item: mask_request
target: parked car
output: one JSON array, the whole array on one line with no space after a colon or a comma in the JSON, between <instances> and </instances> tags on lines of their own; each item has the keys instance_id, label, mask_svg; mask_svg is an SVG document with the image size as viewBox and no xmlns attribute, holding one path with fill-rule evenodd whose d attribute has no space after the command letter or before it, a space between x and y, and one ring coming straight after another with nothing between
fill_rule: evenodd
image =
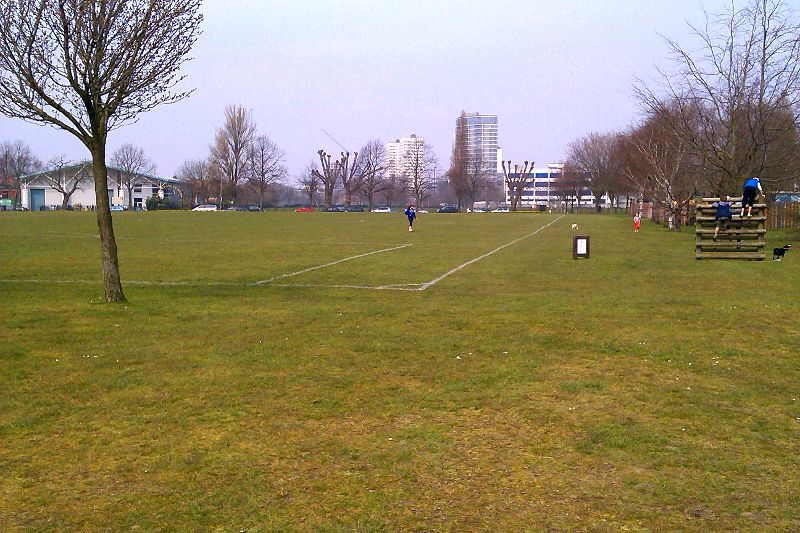
<instances>
[{"instance_id":1,"label":"parked car","mask_svg":"<svg viewBox=\"0 0 800 533\"><path fill-rule=\"evenodd\" d=\"M437 209L437 213L458 213L459 211L457 207L451 205L447 205Z\"/></svg>"},{"instance_id":2,"label":"parked car","mask_svg":"<svg viewBox=\"0 0 800 533\"><path fill-rule=\"evenodd\" d=\"M372 209L371 213L372 212L375 213L389 213L393 212L391 208L389 207L379 207Z\"/></svg>"},{"instance_id":3,"label":"parked car","mask_svg":"<svg viewBox=\"0 0 800 533\"><path fill-rule=\"evenodd\" d=\"M15 211L29 211L29 208L21 205L16 205L14 208Z\"/></svg>"},{"instance_id":4,"label":"parked car","mask_svg":"<svg viewBox=\"0 0 800 533\"><path fill-rule=\"evenodd\" d=\"M311 206L304 206L306 207L301 207L294 209L294 212L313 212L314 210L315 209Z\"/></svg>"},{"instance_id":5,"label":"parked car","mask_svg":"<svg viewBox=\"0 0 800 533\"><path fill-rule=\"evenodd\" d=\"M127 208L123 205L120 205L116 204L118 205L113 205L110 207L110 211L114 212L115 211L125 211L126 209Z\"/></svg>"},{"instance_id":6,"label":"parked car","mask_svg":"<svg viewBox=\"0 0 800 533\"><path fill-rule=\"evenodd\" d=\"M322 209L322 212L343 212L343 209L339 207L335 206L331 206Z\"/></svg>"},{"instance_id":7,"label":"parked car","mask_svg":"<svg viewBox=\"0 0 800 533\"><path fill-rule=\"evenodd\" d=\"M341 209L344 211L347 212L363 212L364 210L362 207L358 206L347 206Z\"/></svg>"},{"instance_id":8,"label":"parked car","mask_svg":"<svg viewBox=\"0 0 800 533\"><path fill-rule=\"evenodd\" d=\"M249 205L248 207L247 205L247 210L253 212L259 212L263 211L261 207L254 205Z\"/></svg>"},{"instance_id":9,"label":"parked car","mask_svg":"<svg viewBox=\"0 0 800 533\"><path fill-rule=\"evenodd\" d=\"M475 207L477 208L473 208L472 211L474 213L484 213L491 212L491 210L487 208L483 207Z\"/></svg>"},{"instance_id":10,"label":"parked car","mask_svg":"<svg viewBox=\"0 0 800 533\"><path fill-rule=\"evenodd\" d=\"M249 210L247 206L240 206L234 205L229 207L228 207L224 210L227 211L247 211Z\"/></svg>"},{"instance_id":11,"label":"parked car","mask_svg":"<svg viewBox=\"0 0 800 533\"><path fill-rule=\"evenodd\" d=\"M506 213L510 212L508 207L498 207L493 211L491 212L498 213Z\"/></svg>"},{"instance_id":12,"label":"parked car","mask_svg":"<svg viewBox=\"0 0 800 533\"><path fill-rule=\"evenodd\" d=\"M217 211L217 206L212 204L201 204L203 205L199 205L192 209L192 211Z\"/></svg>"}]
</instances>

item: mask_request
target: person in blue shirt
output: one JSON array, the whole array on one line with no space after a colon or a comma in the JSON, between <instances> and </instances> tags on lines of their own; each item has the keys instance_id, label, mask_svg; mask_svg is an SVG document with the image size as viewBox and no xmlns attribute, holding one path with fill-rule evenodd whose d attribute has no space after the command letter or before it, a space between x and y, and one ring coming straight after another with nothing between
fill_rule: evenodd
<instances>
[{"instance_id":1,"label":"person in blue shirt","mask_svg":"<svg viewBox=\"0 0 800 533\"><path fill-rule=\"evenodd\" d=\"M717 240L720 229L724 231L727 230L732 216L730 208L732 203L727 196L723 195L719 201L713 203L712 206L717 208L716 209L715 217L717 222L713 238L714 242Z\"/></svg>"},{"instance_id":2,"label":"person in blue shirt","mask_svg":"<svg viewBox=\"0 0 800 533\"><path fill-rule=\"evenodd\" d=\"M408 219L409 225L409 231L413 231L413 222L416 217L416 212L413 204L409 204L404 212Z\"/></svg>"},{"instance_id":3,"label":"person in blue shirt","mask_svg":"<svg viewBox=\"0 0 800 533\"><path fill-rule=\"evenodd\" d=\"M758 177L752 177L745 181L743 187L742 210L741 217L745 216L750 217L757 193L764 194Z\"/></svg>"}]
</instances>

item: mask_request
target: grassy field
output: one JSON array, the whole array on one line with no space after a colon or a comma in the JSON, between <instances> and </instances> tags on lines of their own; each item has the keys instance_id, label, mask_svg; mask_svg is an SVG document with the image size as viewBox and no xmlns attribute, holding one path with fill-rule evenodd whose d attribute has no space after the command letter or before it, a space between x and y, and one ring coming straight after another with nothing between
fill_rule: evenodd
<instances>
[{"instance_id":1,"label":"grassy field","mask_svg":"<svg viewBox=\"0 0 800 533\"><path fill-rule=\"evenodd\" d=\"M783 262L695 261L692 231L676 235L648 222L634 235L628 217L495 214L420 215L414 233L407 233L403 215L332 213L115 213L126 305L101 304L98 237L92 213L0 213L0 530L439 531L628 531L800 530L800 347L800 258L790 252ZM591 237L591 260L572 260L572 222ZM796 231L767 234L769 248L799 239Z\"/></svg>"}]
</instances>

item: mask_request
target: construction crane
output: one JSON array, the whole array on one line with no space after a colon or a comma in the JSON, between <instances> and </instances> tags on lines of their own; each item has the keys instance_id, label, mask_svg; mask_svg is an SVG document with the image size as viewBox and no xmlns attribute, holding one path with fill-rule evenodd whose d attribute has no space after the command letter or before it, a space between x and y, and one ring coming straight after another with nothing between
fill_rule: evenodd
<instances>
[{"instance_id":1,"label":"construction crane","mask_svg":"<svg viewBox=\"0 0 800 533\"><path fill-rule=\"evenodd\" d=\"M349 153L349 150L347 149L338 141L330 134L324 129L321 129L322 132L339 146L345 153Z\"/></svg>"}]
</instances>

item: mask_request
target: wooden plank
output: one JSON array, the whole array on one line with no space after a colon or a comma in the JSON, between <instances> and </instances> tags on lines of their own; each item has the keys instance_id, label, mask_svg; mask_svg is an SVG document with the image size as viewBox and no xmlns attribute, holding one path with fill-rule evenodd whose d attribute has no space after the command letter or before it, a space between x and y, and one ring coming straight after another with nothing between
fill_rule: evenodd
<instances>
[{"instance_id":1,"label":"wooden plank","mask_svg":"<svg viewBox=\"0 0 800 533\"><path fill-rule=\"evenodd\" d=\"M719 233L720 236L731 234L740 235L752 235L765 234L767 230L763 229L741 228L737 229L728 227L730 228L724 232L721 230ZM715 230L712 228L698 228L695 233L706 235L706 234L713 235Z\"/></svg>"},{"instance_id":2,"label":"wooden plank","mask_svg":"<svg viewBox=\"0 0 800 533\"><path fill-rule=\"evenodd\" d=\"M701 243L700 245L696 245L696 251L700 250L704 252L728 252L732 253L741 252L745 253L752 252L762 252L765 246L764 243L754 243L750 244L740 243L726 243L717 241L719 242L715 242Z\"/></svg>"},{"instance_id":3,"label":"wooden plank","mask_svg":"<svg viewBox=\"0 0 800 533\"><path fill-rule=\"evenodd\" d=\"M712 209L716 210L716 207L709 203L699 203L694 205L696 209ZM754 203L753 209L763 209L767 207L767 203ZM741 202L732 202L731 209L741 209Z\"/></svg>"},{"instance_id":4,"label":"wooden plank","mask_svg":"<svg viewBox=\"0 0 800 533\"><path fill-rule=\"evenodd\" d=\"M708 203L720 201L722 199L718 197L704 197L700 200ZM735 197L731 196L729 196L727 201L737 202L741 202L743 198L742 196Z\"/></svg>"},{"instance_id":5,"label":"wooden plank","mask_svg":"<svg viewBox=\"0 0 800 533\"><path fill-rule=\"evenodd\" d=\"M766 256L762 253L753 253L755 252L734 254L728 253L715 253L703 252L701 253L696 253L696 259L730 259L753 260L764 260Z\"/></svg>"},{"instance_id":6,"label":"wooden plank","mask_svg":"<svg viewBox=\"0 0 800 533\"><path fill-rule=\"evenodd\" d=\"M766 220L766 216L761 216L741 217L737 215L733 215L735 216L731 219L731 223L744 222L757 222ZM697 216L695 221L702 222L716 222L716 218L713 216Z\"/></svg>"}]
</instances>

